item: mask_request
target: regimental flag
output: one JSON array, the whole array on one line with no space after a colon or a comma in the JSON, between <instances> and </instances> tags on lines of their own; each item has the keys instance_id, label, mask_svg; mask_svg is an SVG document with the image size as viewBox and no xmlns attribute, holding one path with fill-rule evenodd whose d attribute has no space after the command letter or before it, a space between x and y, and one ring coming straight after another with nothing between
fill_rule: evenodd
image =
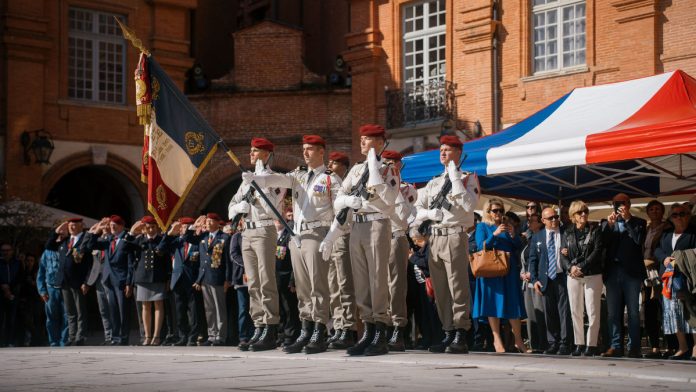
<instances>
[{"instance_id":1,"label":"regimental flag","mask_svg":"<svg viewBox=\"0 0 696 392\"><path fill-rule=\"evenodd\" d=\"M136 99L138 106L138 114L145 126L147 154L143 153L144 160L141 174L147 177L148 189L148 208L163 230L169 226L199 175L216 151L220 138L185 97L151 55L143 54L136 75Z\"/></svg>"}]
</instances>

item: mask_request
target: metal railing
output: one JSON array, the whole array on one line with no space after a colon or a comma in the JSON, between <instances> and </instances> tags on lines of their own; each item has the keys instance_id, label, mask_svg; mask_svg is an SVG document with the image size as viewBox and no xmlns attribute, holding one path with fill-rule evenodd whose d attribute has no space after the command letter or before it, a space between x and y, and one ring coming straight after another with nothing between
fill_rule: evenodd
<instances>
[{"instance_id":1,"label":"metal railing","mask_svg":"<svg viewBox=\"0 0 696 392\"><path fill-rule=\"evenodd\" d=\"M386 110L387 128L392 129L423 122L450 119L455 118L456 106L455 94L456 84L449 81L436 80L428 83L411 88L385 91L387 105Z\"/></svg>"}]
</instances>

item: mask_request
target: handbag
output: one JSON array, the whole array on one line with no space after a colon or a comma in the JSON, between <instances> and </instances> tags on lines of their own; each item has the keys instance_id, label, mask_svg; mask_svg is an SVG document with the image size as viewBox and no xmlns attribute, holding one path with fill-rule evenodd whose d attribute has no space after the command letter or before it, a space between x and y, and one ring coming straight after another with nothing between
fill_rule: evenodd
<instances>
[{"instance_id":1,"label":"handbag","mask_svg":"<svg viewBox=\"0 0 696 392\"><path fill-rule=\"evenodd\" d=\"M490 278L495 277L501 277L507 275L509 271L509 252L494 249L486 249L486 243L484 241L482 250L475 253L471 265L472 274L476 277Z\"/></svg>"}]
</instances>

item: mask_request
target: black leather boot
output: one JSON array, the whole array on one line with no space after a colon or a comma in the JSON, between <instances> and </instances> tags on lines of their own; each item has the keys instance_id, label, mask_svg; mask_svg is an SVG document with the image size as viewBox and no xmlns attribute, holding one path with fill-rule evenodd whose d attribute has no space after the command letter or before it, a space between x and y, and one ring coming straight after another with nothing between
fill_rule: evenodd
<instances>
[{"instance_id":1,"label":"black leather boot","mask_svg":"<svg viewBox=\"0 0 696 392\"><path fill-rule=\"evenodd\" d=\"M585 346L583 345L577 345L575 349L571 354L571 356L581 356L582 354L585 350Z\"/></svg>"},{"instance_id":2,"label":"black leather boot","mask_svg":"<svg viewBox=\"0 0 696 392\"><path fill-rule=\"evenodd\" d=\"M445 351L448 353L459 354L464 354L468 353L468 346L466 342L466 331L463 329L457 329L455 333L454 339L452 341L447 347Z\"/></svg>"},{"instance_id":3,"label":"black leather boot","mask_svg":"<svg viewBox=\"0 0 696 392\"><path fill-rule=\"evenodd\" d=\"M346 349L354 345L357 339L357 332L349 329L344 329L340 331L340 336L333 342L329 344L329 348L334 349Z\"/></svg>"},{"instance_id":4,"label":"black leather boot","mask_svg":"<svg viewBox=\"0 0 696 392\"><path fill-rule=\"evenodd\" d=\"M388 347L389 351L400 351L402 352L406 350L404 341L403 332L403 328L398 327L394 327L393 332L390 339L388 343Z\"/></svg>"},{"instance_id":5,"label":"black leather boot","mask_svg":"<svg viewBox=\"0 0 696 392\"><path fill-rule=\"evenodd\" d=\"M312 321L306 320L302 320L301 332L295 342L283 348L283 351L287 353L300 353L306 344L307 345L309 343L314 325Z\"/></svg>"},{"instance_id":6,"label":"black leather boot","mask_svg":"<svg viewBox=\"0 0 696 392\"><path fill-rule=\"evenodd\" d=\"M352 356L359 355L363 355L366 348L369 346L373 339L375 334L375 324L366 322L364 325L364 330L362 335L360 339L356 344L352 346L347 349L347 354Z\"/></svg>"},{"instance_id":7,"label":"black leather boot","mask_svg":"<svg viewBox=\"0 0 696 392\"><path fill-rule=\"evenodd\" d=\"M587 346L585 350L582 354L583 356L592 357L598 355L598 352L597 347L589 346Z\"/></svg>"},{"instance_id":8,"label":"black leather boot","mask_svg":"<svg viewBox=\"0 0 696 392\"><path fill-rule=\"evenodd\" d=\"M272 325L270 324L265 327L258 341L250 345L250 351L261 351L272 350L277 347L276 343L277 331L278 325L274 324Z\"/></svg>"},{"instance_id":9,"label":"black leather boot","mask_svg":"<svg viewBox=\"0 0 696 392\"><path fill-rule=\"evenodd\" d=\"M364 354L366 356L372 356L383 355L388 354L389 350L388 343L388 328L386 324L377 321L376 325L374 337L370 345L365 349Z\"/></svg>"},{"instance_id":10,"label":"black leather boot","mask_svg":"<svg viewBox=\"0 0 696 392\"><path fill-rule=\"evenodd\" d=\"M455 336L455 335L454 331L444 331L445 335L443 339L440 343L432 345L429 349L430 352L439 353L443 353L453 340Z\"/></svg>"},{"instance_id":11,"label":"black leather boot","mask_svg":"<svg viewBox=\"0 0 696 392\"><path fill-rule=\"evenodd\" d=\"M251 338L248 342L244 342L240 343L238 347L242 351L248 351L251 344L257 342L265 328L265 325L261 325L257 327L256 327L254 332Z\"/></svg>"},{"instance_id":12,"label":"black leather boot","mask_svg":"<svg viewBox=\"0 0 696 392\"><path fill-rule=\"evenodd\" d=\"M334 329L333 334L330 335L326 341L328 345L329 344L330 344L337 340L341 337L342 331L341 329Z\"/></svg>"},{"instance_id":13,"label":"black leather boot","mask_svg":"<svg viewBox=\"0 0 696 392\"><path fill-rule=\"evenodd\" d=\"M311 338L309 342L304 348L304 352L307 354L312 354L324 352L328 349L328 345L326 342L326 338L327 332L326 325L318 322L315 325Z\"/></svg>"}]
</instances>

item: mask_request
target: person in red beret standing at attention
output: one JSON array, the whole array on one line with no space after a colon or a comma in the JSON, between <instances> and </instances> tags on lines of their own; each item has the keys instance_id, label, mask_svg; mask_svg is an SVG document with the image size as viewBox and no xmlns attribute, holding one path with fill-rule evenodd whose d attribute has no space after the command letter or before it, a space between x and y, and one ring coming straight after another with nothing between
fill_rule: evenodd
<instances>
[{"instance_id":1,"label":"person in red beret standing at attention","mask_svg":"<svg viewBox=\"0 0 696 392\"><path fill-rule=\"evenodd\" d=\"M416 188L411 184L401 182L399 186L399 193L395 202L395 208L390 217L391 221L391 251L389 261L389 312L391 319L390 325L393 329L389 342L389 351L405 351L404 335L408 320L406 300L407 292L407 274L409 255L409 244L406 236L409 226L409 222L415 218L416 211L414 206L418 195ZM402 166L402 154L392 150L385 150L382 154L385 163L396 170L399 174Z\"/></svg>"},{"instance_id":2,"label":"person in red beret standing at attention","mask_svg":"<svg viewBox=\"0 0 696 392\"><path fill-rule=\"evenodd\" d=\"M330 318L330 292L328 284L328 274L329 264L323 260L319 249L321 241L326 237L334 217L333 203L337 195L340 184L340 178L328 170L324 164L325 142L323 138L317 135L304 135L303 140L303 156L307 166L301 166L287 174L265 173L258 174L242 173L245 184L250 184L253 179L261 187L276 187L290 189L292 193L294 217L294 232L299 236L300 248L294 240L289 243L302 329L296 341L283 349L288 353L297 353L301 351L310 354L326 351L327 324Z\"/></svg>"},{"instance_id":3,"label":"person in red beret standing at attention","mask_svg":"<svg viewBox=\"0 0 696 392\"><path fill-rule=\"evenodd\" d=\"M466 333L471 327L471 318L469 280L469 261L467 229L474 224L474 213L479 197L479 187L477 177L473 174L464 173L459 169L462 153L462 143L458 137L450 135L440 137L440 162L445 168L445 172L429 181L420 194L416 203L417 213L415 225L428 220L432 221L430 237L430 248L429 269L435 294L436 307L445 333L444 341L430 347L430 352L468 353L468 347L466 343ZM450 188L446 196L451 207L434 208L431 204L445 186Z\"/></svg>"},{"instance_id":4,"label":"person in red beret standing at attention","mask_svg":"<svg viewBox=\"0 0 696 392\"><path fill-rule=\"evenodd\" d=\"M239 346L241 350L261 351L275 349L280 318L279 301L275 271L277 232L274 223L275 216L272 210L250 184L243 183L239 188L229 204L229 218L233 219L239 214L244 215L245 229L242 235L242 252L250 300L250 313L255 326L255 331L248 344ZM274 148L274 144L264 138L255 138L251 140L250 158L251 164L256 166L254 174L272 174L273 170L266 166ZM274 206L279 212L286 192L279 188L261 188Z\"/></svg>"},{"instance_id":5,"label":"person in red beret standing at attention","mask_svg":"<svg viewBox=\"0 0 696 392\"><path fill-rule=\"evenodd\" d=\"M350 239L350 219L347 219L346 225L339 227L339 234L334 241L329 268L329 285L331 293L331 306L333 310L333 319L334 335L327 340L330 349L346 349L355 344L357 337L355 311L356 306L349 247ZM341 152L334 151L330 153L327 167L343 181L347 174L350 164L348 156Z\"/></svg>"},{"instance_id":6,"label":"person in red beret standing at attention","mask_svg":"<svg viewBox=\"0 0 696 392\"><path fill-rule=\"evenodd\" d=\"M352 167L339 190L334 206L337 213L346 208L353 210L350 243L350 254L357 302L361 318L365 325L362 337L356 344L347 349L348 355L382 355L388 353L387 325L390 320L389 313L388 267L390 252L390 247L383 245L391 242L391 229L390 216L394 209L394 204L399 192L399 180L397 171L381 162L379 156L386 142L384 127L378 125L368 124L360 127L360 152L367 157L367 161L358 163ZM328 260L333 249L332 230L321 245L324 258ZM364 173L368 174L366 183L362 183ZM353 191L361 188L362 192Z\"/></svg>"},{"instance_id":7,"label":"person in red beret standing at attention","mask_svg":"<svg viewBox=\"0 0 696 392\"><path fill-rule=\"evenodd\" d=\"M47 250L57 251L63 270L63 281L61 285L64 306L67 316L69 328L69 337L67 345L73 345L80 346L84 345L87 331L87 314L85 294L89 291L86 284L93 261L92 252L84 252L80 249L86 237L82 218L72 218L57 227L51 234L45 246Z\"/></svg>"}]
</instances>

